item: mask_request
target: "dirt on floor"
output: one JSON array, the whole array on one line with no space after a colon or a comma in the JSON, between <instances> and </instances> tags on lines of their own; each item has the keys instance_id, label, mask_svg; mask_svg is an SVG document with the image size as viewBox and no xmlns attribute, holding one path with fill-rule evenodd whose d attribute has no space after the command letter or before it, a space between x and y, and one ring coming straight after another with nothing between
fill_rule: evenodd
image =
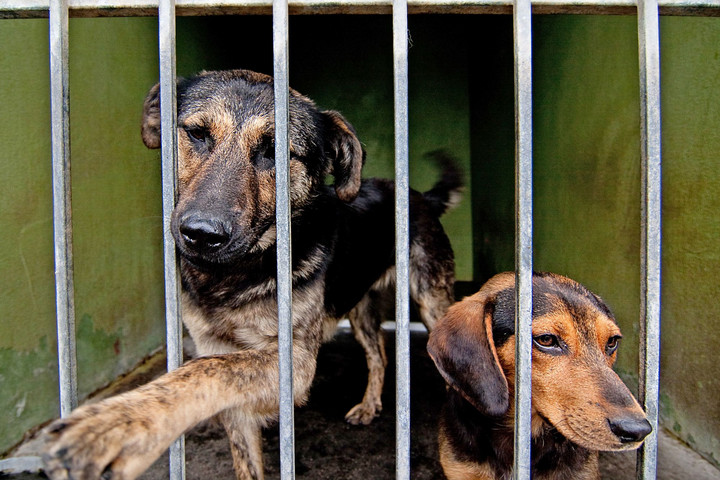
<instances>
[{"instance_id":1,"label":"dirt on floor","mask_svg":"<svg viewBox=\"0 0 720 480\"><path fill-rule=\"evenodd\" d=\"M367 377L363 351L347 330L339 332L335 339L321 348L316 376L308 404L295 410L295 443L296 479L301 480L379 480L395 478L394 353L392 332L387 333L388 357L389 361L383 398L384 411L370 426L352 426L343 421L345 413L362 399ZM416 480L444 479L437 457L436 424L445 393L444 384L425 350L427 334L415 331L411 336L411 479ZM186 475L189 480L233 479L232 461L225 433L219 425L211 421L192 429L186 436ZM720 480L720 471L663 431L660 436L658 480ZM635 452L601 454L602 480L630 480L635 478ZM267 480L279 480L279 452L277 428L268 428L264 434L265 471ZM164 480L168 478L167 455L163 455L140 479L145 480ZM161 372L162 362L156 362L156 366L148 368L126 385L136 385L139 377L142 382ZM7 480L26 480L44 478L40 475L10 475ZM33 454L30 447L22 454Z\"/></svg>"}]
</instances>

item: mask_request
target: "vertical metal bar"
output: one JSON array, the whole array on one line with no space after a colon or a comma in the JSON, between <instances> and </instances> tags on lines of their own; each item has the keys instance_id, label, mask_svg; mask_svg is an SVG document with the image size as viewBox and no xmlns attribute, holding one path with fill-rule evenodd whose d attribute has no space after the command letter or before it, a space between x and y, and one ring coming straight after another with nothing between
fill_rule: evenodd
<instances>
[{"instance_id":1,"label":"vertical metal bar","mask_svg":"<svg viewBox=\"0 0 720 480\"><path fill-rule=\"evenodd\" d=\"M281 476L283 480L295 479L294 434L293 361L292 286L291 218L289 184L289 170L290 164L288 131L289 123L289 77L288 6L287 0L273 0L274 78L275 112L276 203L277 255L278 336L279 357L280 421L279 425Z\"/></svg>"},{"instance_id":2,"label":"vertical metal bar","mask_svg":"<svg viewBox=\"0 0 720 480\"><path fill-rule=\"evenodd\" d=\"M658 7L657 0L638 0L639 61L640 73L642 181L641 232L641 307L640 332L639 397L653 429L638 452L637 477L648 480L656 478L659 387L661 292L661 145L660 65L660 45Z\"/></svg>"},{"instance_id":3,"label":"vertical metal bar","mask_svg":"<svg viewBox=\"0 0 720 480\"><path fill-rule=\"evenodd\" d=\"M68 0L52 0L50 4L49 18L51 97L51 120L53 188L53 210L56 300L59 375L60 409L61 416L67 416L77 405L77 375L75 329L74 282L72 247L71 192L69 105L68 46Z\"/></svg>"},{"instance_id":4,"label":"vertical metal bar","mask_svg":"<svg viewBox=\"0 0 720 480\"><path fill-rule=\"evenodd\" d=\"M160 0L158 13L159 21L160 98L161 116L161 145L162 167L163 228L166 323L167 366L168 372L177 368L183 363L179 270L174 240L170 228L171 217L177 198L177 128L176 95L176 63L175 4L174 0ZM171 480L181 480L185 478L185 459L184 436L180 436L170 447L169 471Z\"/></svg>"},{"instance_id":5,"label":"vertical metal bar","mask_svg":"<svg viewBox=\"0 0 720 480\"><path fill-rule=\"evenodd\" d=\"M408 45L407 0L393 0L394 84L395 152L396 278L396 445L396 479L410 479L410 404L409 313L409 142L408 125Z\"/></svg>"},{"instance_id":6,"label":"vertical metal bar","mask_svg":"<svg viewBox=\"0 0 720 480\"><path fill-rule=\"evenodd\" d=\"M531 0L514 0L515 82L516 161L516 250L515 254L516 270L516 351L514 463L514 479L531 479L531 399L532 303L532 64Z\"/></svg>"}]
</instances>

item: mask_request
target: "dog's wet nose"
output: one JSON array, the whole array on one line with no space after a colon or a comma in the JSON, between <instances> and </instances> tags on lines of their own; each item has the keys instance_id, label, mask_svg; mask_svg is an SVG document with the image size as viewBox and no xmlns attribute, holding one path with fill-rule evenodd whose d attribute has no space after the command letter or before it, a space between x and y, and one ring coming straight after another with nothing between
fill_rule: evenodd
<instances>
[{"instance_id":1,"label":"dog's wet nose","mask_svg":"<svg viewBox=\"0 0 720 480\"><path fill-rule=\"evenodd\" d=\"M231 237L232 228L230 224L217 218L200 218L196 216L189 216L182 221L179 227L179 231L185 244L189 247L199 251L214 251L219 249L228 243Z\"/></svg>"},{"instance_id":2,"label":"dog's wet nose","mask_svg":"<svg viewBox=\"0 0 720 480\"><path fill-rule=\"evenodd\" d=\"M642 441L653 429L647 419L643 418L620 418L618 419L612 419L608 420L611 431L615 434L622 443L633 443Z\"/></svg>"}]
</instances>

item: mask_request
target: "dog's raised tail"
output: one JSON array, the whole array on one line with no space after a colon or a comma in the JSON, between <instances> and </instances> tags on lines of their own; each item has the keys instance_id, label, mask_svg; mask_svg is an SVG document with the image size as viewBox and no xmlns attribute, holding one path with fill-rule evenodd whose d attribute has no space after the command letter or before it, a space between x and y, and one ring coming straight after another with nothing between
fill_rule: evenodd
<instances>
[{"instance_id":1,"label":"dog's raised tail","mask_svg":"<svg viewBox=\"0 0 720 480\"><path fill-rule=\"evenodd\" d=\"M431 208L433 213L438 217L459 204L464 186L463 174L457 164L457 160L444 150L437 150L425 154L434 160L441 168L441 177L434 185L431 189L423 193L423 196Z\"/></svg>"}]
</instances>

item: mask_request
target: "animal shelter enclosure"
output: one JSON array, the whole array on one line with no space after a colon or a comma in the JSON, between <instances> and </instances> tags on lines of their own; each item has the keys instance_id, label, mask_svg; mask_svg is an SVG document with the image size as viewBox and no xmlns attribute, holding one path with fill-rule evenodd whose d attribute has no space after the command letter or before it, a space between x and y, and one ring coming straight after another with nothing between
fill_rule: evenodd
<instances>
[{"instance_id":1,"label":"animal shelter enclosure","mask_svg":"<svg viewBox=\"0 0 720 480\"><path fill-rule=\"evenodd\" d=\"M715 465L720 454L717 368L712 353L718 347L715 274L719 265L717 200L720 181L713 162L720 144L716 94L720 32L717 4L660 2L659 40L651 5L640 18L641 46L647 32L649 65L638 59L638 21L633 4L600 2L573 7L543 2L514 29L510 3L410 3L408 17L398 5L394 25L390 4L366 5L352 2L318 6L290 3L289 36L274 39L290 51L284 71L293 87L326 108L340 109L356 128L367 152L365 176L394 177L422 190L436 177L432 165L421 159L426 152L443 147L461 159L468 178L463 204L443 220L455 251L460 294L469 294L495 272L516 269L516 213L521 278L532 269L562 271L590 286L611 304L626 335L617 370L631 386L648 377L648 410L654 410L661 423ZM11 205L0 218L8 226L2 249L11 253L0 268L7 272L1 340L0 401L12 419L2 424L3 452L22 440L22 434L56 415L55 380L54 285L58 285L58 318L76 319L78 386L73 386L72 361L68 361L64 410L134 366L162 343L164 312L169 312L174 340L169 341L170 357L179 360L176 298L163 303L163 276L169 293L174 291L172 254L162 266L160 175L172 173L172 155L165 154L165 168L139 144L139 111L145 91L157 81L157 18L71 18L67 43L53 44L67 34L62 8L53 7L50 20L18 18L48 15L47 6L1 6L2 70L9 80L1 89L6 108L22 117L3 120L8 159L24 159L5 187ZM269 15L270 4L247 7L226 2L224 9L205 10L178 2L177 39L168 31L173 9L160 11L161 68L166 85L173 85L172 68L182 77L203 69L248 68L273 74L273 28L283 24ZM68 161L69 134L73 145L73 229L56 228L55 243L48 219L53 202L61 225L66 224L62 181L69 182L69 173L56 173L60 197L48 198L50 145L58 166ZM118 10L71 3L70 16L157 15L153 7L130 5ZM401 415L397 430L397 478L410 478L410 422ZM399 311L397 322L399 386L408 381L408 311ZM52 131L69 124L62 89L70 86L72 126L50 142L49 83L58 91ZM60 77L46 76L48 52L41 48L50 25L51 55ZM656 478L652 440L639 478ZM402 387L397 396L401 414L409 415L410 392ZM173 203L172 180L165 177L164 204ZM649 362L639 361L637 345L648 341ZM285 460L282 478L293 478L292 460ZM74 256L61 247L72 232ZM657 330L662 304L663 348ZM519 67L517 99L513 89L516 63ZM295 15L306 13L348 13L363 15ZM173 479L183 469L178 452ZM663 163L661 212L660 131ZM663 233L661 304L660 237ZM70 48L69 60L53 50ZM165 252L173 253L172 239L165 239ZM176 60L167 52L177 40ZM67 275L62 270L63 257L71 264ZM571 9L576 15L549 15ZM408 218L400 204L398 219ZM649 316L649 333L641 327ZM195 16L230 12L227 16Z\"/></svg>"}]
</instances>

